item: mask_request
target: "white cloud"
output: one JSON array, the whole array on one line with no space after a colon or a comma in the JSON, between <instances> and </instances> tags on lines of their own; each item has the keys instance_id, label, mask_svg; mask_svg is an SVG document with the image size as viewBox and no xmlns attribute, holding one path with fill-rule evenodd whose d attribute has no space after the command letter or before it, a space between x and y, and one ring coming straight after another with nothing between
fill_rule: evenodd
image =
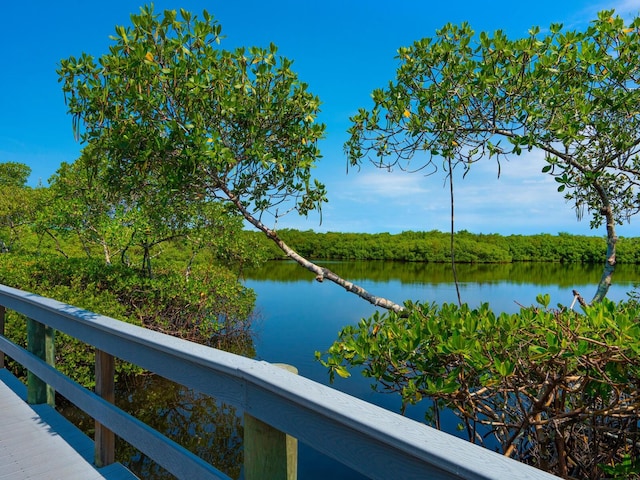
<instances>
[{"instance_id":1,"label":"white cloud","mask_svg":"<svg viewBox=\"0 0 640 480\"><path fill-rule=\"evenodd\" d=\"M405 203L409 198L428 194L428 189L424 181L425 176L417 174L411 174L404 172L389 172L367 167L367 171L363 171L353 174L349 174L348 178L341 183L342 187L341 192L336 194L358 203L382 202L391 200Z\"/></svg>"},{"instance_id":2,"label":"white cloud","mask_svg":"<svg viewBox=\"0 0 640 480\"><path fill-rule=\"evenodd\" d=\"M334 222L341 226L348 225L350 231L385 230L434 229L445 230L449 228L450 218L450 195L445 173L441 171L429 176L419 173L409 173L401 171L387 172L368 165L361 170L328 185L330 202L324 209L325 228L331 229ZM473 165L466 178L462 179L462 171L458 170L454 176L454 199L457 217L468 220L468 226L461 221L459 227L477 230L478 218L527 214L542 223L545 212L552 211L570 211L570 207L565 205L561 195L555 191L557 186L552 178L541 173L544 163L542 154L531 153L502 164L500 179L497 166L494 161L482 161ZM352 221L343 220L351 211Z\"/></svg>"},{"instance_id":3,"label":"white cloud","mask_svg":"<svg viewBox=\"0 0 640 480\"><path fill-rule=\"evenodd\" d=\"M545 163L542 152L531 152L502 163L500 179L495 161L487 160L474 164L464 180L460 169L455 176L455 229L482 233L553 233L564 232L599 235L604 232L590 230L588 216L579 222L572 207L557 190L558 185L550 175L540 172ZM450 228L450 207L449 186L442 171L430 176L419 173L387 172L366 164L360 170L328 179L327 184L329 203L323 205L322 225L315 214L306 219L290 214L279 226L320 231L368 232L397 232L409 230L435 230L446 231ZM638 229L626 225L619 228L619 235L630 236L636 235Z\"/></svg>"},{"instance_id":4,"label":"white cloud","mask_svg":"<svg viewBox=\"0 0 640 480\"><path fill-rule=\"evenodd\" d=\"M615 10L616 15L620 16L626 20L630 17L634 17L640 14L640 0L601 0L584 7L581 11L577 12L577 17L581 19L582 22L590 22L597 18L597 13L604 10Z\"/></svg>"},{"instance_id":5,"label":"white cloud","mask_svg":"<svg viewBox=\"0 0 640 480\"><path fill-rule=\"evenodd\" d=\"M605 9L615 9L617 14L623 15L630 14L637 15L640 11L640 0L618 0L620 1L608 2L604 2L600 5L604 8L600 8L600 10Z\"/></svg>"}]
</instances>

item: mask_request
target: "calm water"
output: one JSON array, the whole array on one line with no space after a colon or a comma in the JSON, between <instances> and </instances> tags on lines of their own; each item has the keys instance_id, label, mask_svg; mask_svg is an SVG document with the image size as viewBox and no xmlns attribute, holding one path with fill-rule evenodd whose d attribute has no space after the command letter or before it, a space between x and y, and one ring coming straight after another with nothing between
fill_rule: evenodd
<instances>
[{"instance_id":1,"label":"calm water","mask_svg":"<svg viewBox=\"0 0 640 480\"><path fill-rule=\"evenodd\" d=\"M346 325L373 314L376 308L356 296L329 282L319 283L314 280L314 275L291 262L272 262L265 267L247 275L246 285L254 289L258 294L257 305L260 319L256 325L255 345L257 358L272 362L281 362L296 365L301 375L328 385L328 373L314 358L314 351L324 352L337 337L337 332ZM498 265L458 265L457 270L461 291L462 301L474 306L487 301L496 311L516 312L520 305L532 305L538 293L550 293L553 304L570 305L573 299L572 290L576 290L589 300L602 273L599 267L572 265L527 263ZM400 303L406 299L439 302L457 302L457 297L450 266L429 264L385 262L338 262L324 265L375 294ZM299 479L357 479L364 478L305 446L300 445ZM337 379L332 387L397 412L400 408L399 396L373 392L369 380L356 374L348 379ZM620 265L617 269L613 285L608 296L612 300L627 299L627 294L640 279L637 267ZM407 415L422 421L426 404L408 409ZM445 429L455 434L456 419L451 414L445 422Z\"/></svg>"},{"instance_id":2,"label":"calm water","mask_svg":"<svg viewBox=\"0 0 640 480\"><path fill-rule=\"evenodd\" d=\"M295 364L304 376L323 383L327 381L326 371L314 358L314 351L325 351L337 337L337 332L346 325L372 315L376 309L370 304L330 282L319 283L314 280L314 275L291 262L272 262L260 270L247 273L245 284L257 292L257 311L259 318L255 326L255 347L258 359ZM516 312L520 305L532 305L538 293L550 293L553 304L571 305L573 288L589 300L593 295L601 273L599 268L591 266L529 263L510 265L459 265L457 268L462 300L473 306L487 301L495 311ZM458 301L449 266L387 262L341 262L324 265L373 293L401 303L406 299L441 303ZM640 279L637 267L621 265L618 269L608 298L621 301ZM337 385L341 390L359 392L363 390L350 379Z\"/></svg>"},{"instance_id":3,"label":"calm water","mask_svg":"<svg viewBox=\"0 0 640 480\"><path fill-rule=\"evenodd\" d=\"M341 328L373 314L374 307L332 283L315 281L313 274L290 262L272 262L259 270L246 272L245 284L257 292L257 319L255 323L254 345L257 358L265 361L287 363L297 367L300 375L328 385L328 373L314 358L314 351L323 352L332 344ZM160 381L151 379L133 387L121 396L120 405L126 410L134 412L143 411L147 418L160 417L165 421L157 427L186 445L197 434L198 441L193 448L228 474L237 478L238 472L232 466L238 464L242 456L241 412L174 386L170 388ZM571 291L576 288L587 300L592 297L601 272L599 267L552 264L508 264L504 265L461 265L457 267L463 301L474 306L486 301L497 311L515 312L522 305L534 304L537 293L550 293L553 303L569 305L573 299ZM378 262L336 262L323 264L375 294L389 298L399 303L407 299L439 302L455 302L457 297L449 266L412 263ZM359 479L363 477L316 452L303 443L299 447L299 479ZM400 402L397 396L372 392L368 381L356 372L350 379L337 379L333 387L394 411L399 411ZM621 301L640 279L637 266L618 266L609 298ZM130 464L142 478L168 478L135 453L129 452ZM417 420L423 419L426 403L408 409L407 415ZM445 429L455 434L455 418L451 414L442 421Z\"/></svg>"}]
</instances>

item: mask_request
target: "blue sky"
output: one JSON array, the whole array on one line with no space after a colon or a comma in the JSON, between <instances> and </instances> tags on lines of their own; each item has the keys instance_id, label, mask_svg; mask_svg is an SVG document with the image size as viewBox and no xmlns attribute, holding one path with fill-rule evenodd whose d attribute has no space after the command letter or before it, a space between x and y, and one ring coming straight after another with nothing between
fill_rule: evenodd
<instances>
[{"instance_id":1,"label":"blue sky","mask_svg":"<svg viewBox=\"0 0 640 480\"><path fill-rule=\"evenodd\" d=\"M323 156L314 175L327 186L329 202L323 207L322 223L316 214L304 219L290 215L279 221L278 226L323 231L366 232L449 229L449 193L441 175L428 177L400 172L388 173L365 164L360 171L347 171L342 146L347 137L348 119L361 107L371 106L370 91L384 86L395 77L397 49L423 37L432 36L436 29L447 23L469 22L476 32L502 29L513 37L526 35L530 26L548 27L551 22L560 22L569 28L584 28L600 9L613 9L627 20L640 13L640 0L560 1L515 2L511 1L450 1L326 0L322 2L279 0L230 0L154 1L156 10L184 8L198 14L205 8L223 25L222 48L276 44L280 54L294 60L294 69L323 103L320 120L327 125L327 135L320 145ZM30 183L46 182L62 162L76 160L82 146L75 142L55 69L61 59L84 52L97 56L107 51L115 25L128 25L130 13L137 13L142 2L118 0L108 2L22 0L3 2L1 8L5 45L0 85L2 112L0 116L0 161L26 162L34 171ZM557 192L554 180L541 174L541 155L534 153L503 165L499 180L493 162L479 163L464 180L456 181L456 228L479 233L570 233L604 235L604 230L590 231L588 218L578 222L574 212ZM619 236L640 236L640 220L618 227Z\"/></svg>"}]
</instances>

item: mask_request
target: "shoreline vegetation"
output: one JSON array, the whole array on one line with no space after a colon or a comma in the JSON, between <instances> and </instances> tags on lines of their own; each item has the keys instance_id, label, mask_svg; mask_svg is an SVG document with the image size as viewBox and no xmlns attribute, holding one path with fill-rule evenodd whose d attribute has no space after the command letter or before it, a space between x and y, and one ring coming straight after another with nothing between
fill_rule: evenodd
<instances>
[{"instance_id":1,"label":"shoreline vegetation","mask_svg":"<svg viewBox=\"0 0 640 480\"><path fill-rule=\"evenodd\" d=\"M322 233L306 230L283 229L277 232L289 246L306 258L328 260L387 260L413 262L447 263L451 261L450 234L438 231L406 231L398 234L384 233L348 233L332 232ZM607 247L605 237L568 234L569 233L521 235L475 234L464 230L455 233L455 263L561 262L565 263L602 264ZM620 237L616 245L616 264L640 264L640 237ZM285 255L258 232L250 232L265 250L270 260L287 259Z\"/></svg>"}]
</instances>

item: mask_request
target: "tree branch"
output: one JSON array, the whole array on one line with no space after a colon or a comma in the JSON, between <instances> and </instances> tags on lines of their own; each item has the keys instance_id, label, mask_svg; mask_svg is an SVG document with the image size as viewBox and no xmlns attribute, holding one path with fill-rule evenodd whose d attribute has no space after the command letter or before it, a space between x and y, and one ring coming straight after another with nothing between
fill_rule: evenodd
<instances>
[{"instance_id":1,"label":"tree branch","mask_svg":"<svg viewBox=\"0 0 640 480\"><path fill-rule=\"evenodd\" d=\"M388 299L371 294L363 288L351 282L344 279L327 268L318 265L303 257L286 244L279 236L276 231L269 228L247 210L238 197L231 192L226 185L220 185L219 187L227 197L230 202L240 211L244 218L256 228L261 231L271 240L289 257L308 270L314 273L318 282L322 282L326 279L344 288L349 292L355 294L361 298L376 306L399 313L406 312L404 307Z\"/></svg>"}]
</instances>

